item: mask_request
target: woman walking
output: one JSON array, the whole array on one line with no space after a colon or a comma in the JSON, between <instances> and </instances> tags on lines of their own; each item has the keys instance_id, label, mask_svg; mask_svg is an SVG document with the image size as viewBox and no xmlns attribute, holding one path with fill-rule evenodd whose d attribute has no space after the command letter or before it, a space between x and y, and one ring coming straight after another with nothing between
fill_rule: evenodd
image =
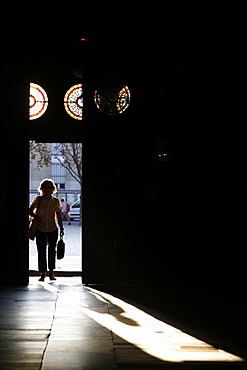
<instances>
[{"instance_id":1,"label":"woman walking","mask_svg":"<svg viewBox=\"0 0 247 370\"><path fill-rule=\"evenodd\" d=\"M58 226L60 229L60 236L64 235L63 221L61 214L61 203L59 199L53 195L57 191L56 186L53 180L48 178L42 180L38 189L40 196L35 196L29 208L29 215L35 218L38 223L38 228L36 236L36 241L38 256L38 268L41 275L39 281L44 281L46 276L47 268L47 245L48 247L48 267L50 280L56 280L54 273L56 257L56 246L58 238ZM36 214L34 211L36 208Z\"/></svg>"}]
</instances>

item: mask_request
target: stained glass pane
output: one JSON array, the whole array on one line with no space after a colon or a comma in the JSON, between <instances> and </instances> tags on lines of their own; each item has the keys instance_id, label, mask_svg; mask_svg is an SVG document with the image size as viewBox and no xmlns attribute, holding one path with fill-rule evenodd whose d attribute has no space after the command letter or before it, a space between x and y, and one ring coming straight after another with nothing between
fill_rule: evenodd
<instances>
[{"instance_id":1,"label":"stained glass pane","mask_svg":"<svg viewBox=\"0 0 247 370\"><path fill-rule=\"evenodd\" d=\"M73 118L78 120L82 120L83 104L83 95L82 84L79 84L72 86L66 93L64 97L64 106L67 113Z\"/></svg>"},{"instance_id":2,"label":"stained glass pane","mask_svg":"<svg viewBox=\"0 0 247 370\"><path fill-rule=\"evenodd\" d=\"M29 105L29 120L33 120L38 118L42 116L45 112L48 106L48 98L46 93L44 89L40 86L34 83L30 83Z\"/></svg>"},{"instance_id":3,"label":"stained glass pane","mask_svg":"<svg viewBox=\"0 0 247 370\"><path fill-rule=\"evenodd\" d=\"M104 83L95 91L94 96L94 100L97 108L104 113L108 115L116 115L120 114L126 110L130 103L130 92L128 87L122 83L114 80L109 80Z\"/></svg>"}]
</instances>

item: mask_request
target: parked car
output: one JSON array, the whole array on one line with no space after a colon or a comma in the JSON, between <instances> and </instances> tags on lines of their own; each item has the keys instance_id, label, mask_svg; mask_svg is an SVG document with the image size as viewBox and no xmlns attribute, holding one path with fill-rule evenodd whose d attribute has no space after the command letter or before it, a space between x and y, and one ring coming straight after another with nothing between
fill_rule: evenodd
<instances>
[{"instance_id":1,"label":"parked car","mask_svg":"<svg viewBox=\"0 0 247 370\"><path fill-rule=\"evenodd\" d=\"M80 199L79 199L73 203L70 207L70 211L68 213L69 217L71 221L75 219L80 219Z\"/></svg>"}]
</instances>

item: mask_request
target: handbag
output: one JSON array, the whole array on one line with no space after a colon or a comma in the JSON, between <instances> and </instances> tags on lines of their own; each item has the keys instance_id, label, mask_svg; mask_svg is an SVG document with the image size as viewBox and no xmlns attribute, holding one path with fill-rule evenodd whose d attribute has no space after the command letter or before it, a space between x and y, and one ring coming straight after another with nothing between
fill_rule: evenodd
<instances>
[{"instance_id":1,"label":"handbag","mask_svg":"<svg viewBox=\"0 0 247 370\"><path fill-rule=\"evenodd\" d=\"M33 216L30 220L29 227L29 239L34 240L36 236L36 234L38 227L38 223L34 218Z\"/></svg>"},{"instance_id":2,"label":"handbag","mask_svg":"<svg viewBox=\"0 0 247 370\"><path fill-rule=\"evenodd\" d=\"M65 243L62 236L60 236L60 239L57 243L57 259L59 260L64 258L65 252Z\"/></svg>"},{"instance_id":3,"label":"handbag","mask_svg":"<svg viewBox=\"0 0 247 370\"><path fill-rule=\"evenodd\" d=\"M38 227L38 223L35 219L34 217L31 217L29 224L29 239L34 240L36 236L36 234ZM39 196L38 203L36 209L36 213L40 205L41 200L41 196Z\"/></svg>"}]
</instances>

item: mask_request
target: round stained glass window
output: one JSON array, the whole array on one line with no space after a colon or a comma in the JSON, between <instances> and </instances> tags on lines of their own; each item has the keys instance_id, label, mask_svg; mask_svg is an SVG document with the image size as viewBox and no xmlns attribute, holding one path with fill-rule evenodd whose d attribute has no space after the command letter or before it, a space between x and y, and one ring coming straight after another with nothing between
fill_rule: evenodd
<instances>
[{"instance_id":1,"label":"round stained glass window","mask_svg":"<svg viewBox=\"0 0 247 370\"><path fill-rule=\"evenodd\" d=\"M40 86L34 83L30 83L29 105L29 119L32 120L36 119L40 117L44 114L47 109L48 105L48 98L46 93L44 89Z\"/></svg>"},{"instance_id":2,"label":"round stained glass window","mask_svg":"<svg viewBox=\"0 0 247 370\"><path fill-rule=\"evenodd\" d=\"M126 110L130 103L130 92L128 87L122 83L118 81L114 80L108 80L98 87L94 94L94 100L97 108L102 112L108 115L116 115L120 114Z\"/></svg>"},{"instance_id":3,"label":"round stained glass window","mask_svg":"<svg viewBox=\"0 0 247 370\"><path fill-rule=\"evenodd\" d=\"M78 120L82 120L83 104L83 95L82 84L79 84L72 86L66 93L64 97L64 106L67 113L73 118Z\"/></svg>"}]
</instances>

